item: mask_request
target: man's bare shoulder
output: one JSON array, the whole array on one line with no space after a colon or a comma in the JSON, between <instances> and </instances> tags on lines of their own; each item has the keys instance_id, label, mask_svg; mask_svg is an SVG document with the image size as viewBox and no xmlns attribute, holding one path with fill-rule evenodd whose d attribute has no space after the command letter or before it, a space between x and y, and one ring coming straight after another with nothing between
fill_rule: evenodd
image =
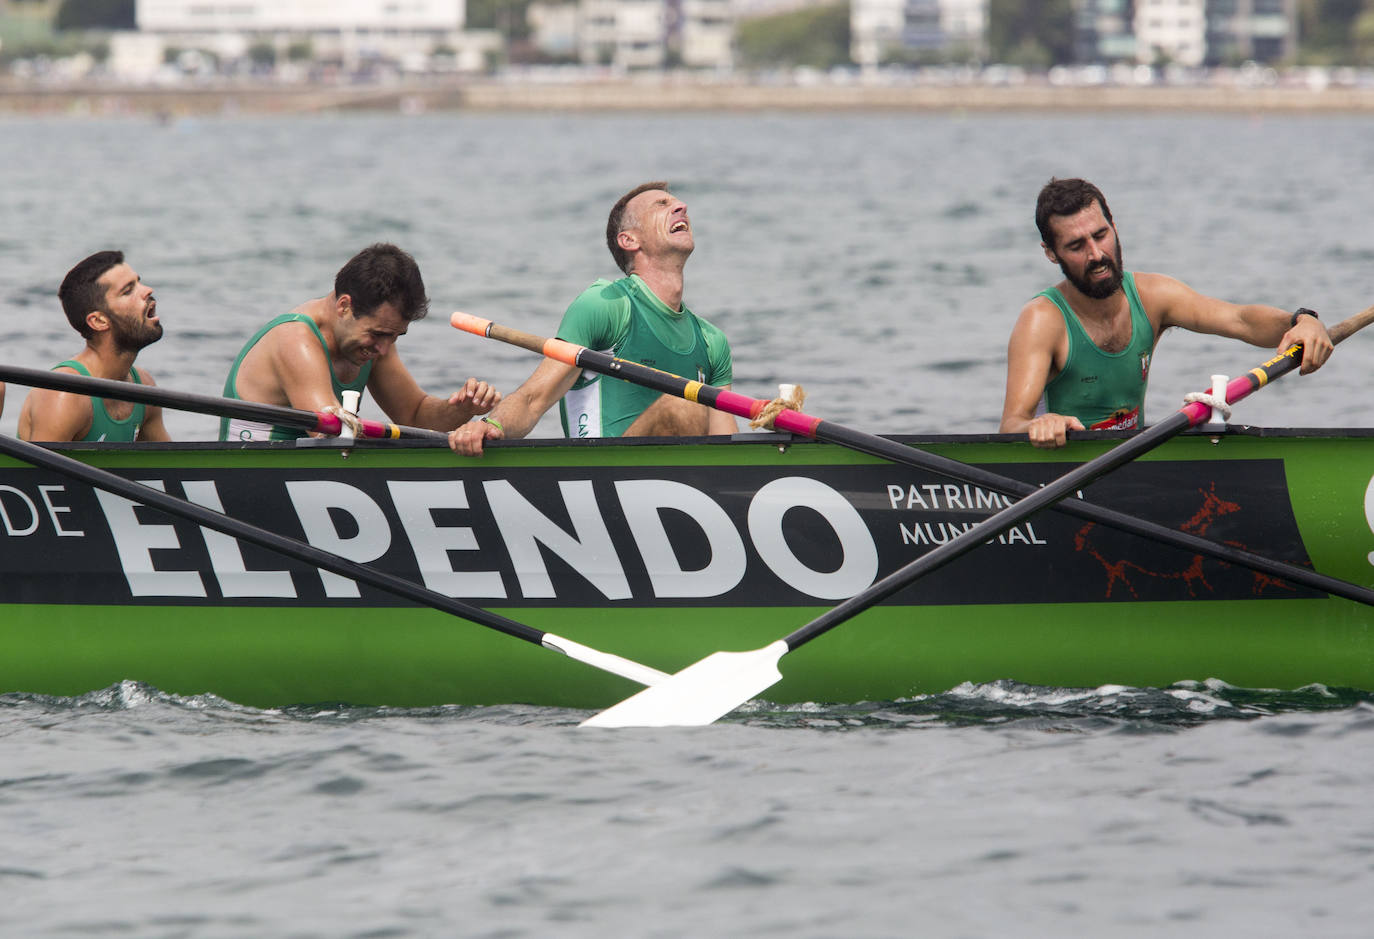
<instances>
[{"instance_id":1,"label":"man's bare shoulder","mask_svg":"<svg viewBox=\"0 0 1374 939\"><path fill-rule=\"evenodd\" d=\"M1133 274L1136 289L1143 301L1151 297L1169 295L1181 289L1187 289L1185 285L1175 277L1161 273L1140 271Z\"/></svg>"},{"instance_id":2,"label":"man's bare shoulder","mask_svg":"<svg viewBox=\"0 0 1374 939\"><path fill-rule=\"evenodd\" d=\"M1062 313L1053 301L1042 295L1037 295L1029 300L1023 307L1016 321L1014 332L1028 337L1040 337L1052 339L1063 334L1066 330Z\"/></svg>"}]
</instances>

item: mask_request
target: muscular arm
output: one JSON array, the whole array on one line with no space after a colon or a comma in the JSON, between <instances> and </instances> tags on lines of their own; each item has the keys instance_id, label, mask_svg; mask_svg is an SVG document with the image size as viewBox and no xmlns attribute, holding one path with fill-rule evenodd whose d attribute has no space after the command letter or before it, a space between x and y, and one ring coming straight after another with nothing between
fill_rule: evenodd
<instances>
[{"instance_id":1,"label":"muscular arm","mask_svg":"<svg viewBox=\"0 0 1374 939\"><path fill-rule=\"evenodd\" d=\"M497 405L489 415L490 422L466 422L451 433L449 439L450 447L456 452L470 456L481 456L484 441L491 439L518 439L527 435L547 410L570 390L580 372L579 368L545 358L526 381Z\"/></svg>"},{"instance_id":2,"label":"muscular arm","mask_svg":"<svg viewBox=\"0 0 1374 939\"><path fill-rule=\"evenodd\" d=\"M1037 417L1035 413L1047 385L1067 355L1067 335L1061 315L1051 302L1038 297L1024 307L1013 329L1008 345L1007 383L999 431L1003 433L1026 433L1034 445L1045 448L1065 446L1068 431L1085 429L1076 416L1047 413Z\"/></svg>"},{"instance_id":3,"label":"muscular arm","mask_svg":"<svg viewBox=\"0 0 1374 939\"><path fill-rule=\"evenodd\" d=\"M1303 343L1302 374L1318 369L1330 356L1333 346L1325 328L1317 318L1300 316L1295 326L1292 322L1292 313L1275 307L1258 304L1235 304L1201 294L1179 281L1164 274L1136 274L1136 283L1146 309L1155 323L1157 335L1164 327L1177 326L1196 332L1238 339L1259 346L1282 350L1295 343Z\"/></svg>"},{"instance_id":4,"label":"muscular arm","mask_svg":"<svg viewBox=\"0 0 1374 939\"><path fill-rule=\"evenodd\" d=\"M33 389L26 398L22 408L18 425L18 434L21 439L39 442L69 442L83 439L90 430L92 422L92 402L88 396L48 389Z\"/></svg>"},{"instance_id":5,"label":"muscular arm","mask_svg":"<svg viewBox=\"0 0 1374 939\"><path fill-rule=\"evenodd\" d=\"M236 377L236 390L239 397L245 400L317 412L340 403L334 397L331 372L323 349L312 331L303 323L285 323L268 332L245 357Z\"/></svg>"},{"instance_id":6,"label":"muscular arm","mask_svg":"<svg viewBox=\"0 0 1374 939\"><path fill-rule=\"evenodd\" d=\"M469 377L462 388L446 399L430 395L421 388L393 349L389 354L375 361L368 386L379 406L396 423L449 432L477 415L487 413L500 399L500 395L484 382Z\"/></svg>"}]
</instances>

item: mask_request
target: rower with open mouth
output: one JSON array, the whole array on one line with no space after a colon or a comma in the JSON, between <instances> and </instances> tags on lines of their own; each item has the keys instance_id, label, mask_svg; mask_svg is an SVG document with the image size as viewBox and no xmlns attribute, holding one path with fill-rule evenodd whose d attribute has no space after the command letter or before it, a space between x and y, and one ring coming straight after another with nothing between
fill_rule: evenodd
<instances>
[{"instance_id":1,"label":"rower with open mouth","mask_svg":"<svg viewBox=\"0 0 1374 939\"><path fill-rule=\"evenodd\" d=\"M670 191L666 182L656 181L636 186L617 201L608 216L606 235L609 251L624 276L616 280L598 279L569 305L556 335L562 340L727 389L733 380L729 342L719 328L692 313L684 304L684 267L695 246L687 205ZM450 434L450 445L456 452L479 457L487 440L527 436L545 412L558 401L564 434L570 437L691 436L732 434L738 429L735 417L699 404L545 358L526 381L483 420L470 422Z\"/></svg>"},{"instance_id":2,"label":"rower with open mouth","mask_svg":"<svg viewBox=\"0 0 1374 939\"><path fill-rule=\"evenodd\" d=\"M155 384L149 372L134 365L140 350L162 338L163 330L152 288L145 284L118 250L104 250L85 258L67 273L57 293L70 324L87 342L79 353L55 366L53 371L148 385ZM26 397L17 424L21 439L46 442L97 441L122 442L170 440L160 407L35 387Z\"/></svg>"},{"instance_id":3,"label":"rower with open mouth","mask_svg":"<svg viewBox=\"0 0 1374 939\"><path fill-rule=\"evenodd\" d=\"M1332 353L1333 341L1315 313L1305 308L1292 312L1261 304L1241 305L1205 296L1168 275L1125 271L1121 243L1107 200L1096 186L1084 179L1053 179L1040 191L1035 214L1045 256L1060 267L1064 280L1034 297L1021 311L1009 340L1006 394L1000 430L1005 433L1027 433L1031 443L1040 448L1064 447L1072 430L1133 430L1143 426L1145 395L1151 361L1160 336L1170 327L1240 339L1255 345L1283 349L1302 343L1301 373L1318 369Z\"/></svg>"}]
</instances>

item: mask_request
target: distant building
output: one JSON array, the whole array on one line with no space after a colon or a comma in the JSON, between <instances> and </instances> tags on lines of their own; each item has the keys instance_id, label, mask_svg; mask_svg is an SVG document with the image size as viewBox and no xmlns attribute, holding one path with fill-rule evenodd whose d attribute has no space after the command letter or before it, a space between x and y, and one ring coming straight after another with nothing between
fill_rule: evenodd
<instances>
[{"instance_id":1,"label":"distant building","mask_svg":"<svg viewBox=\"0 0 1374 939\"><path fill-rule=\"evenodd\" d=\"M967 57L980 57L985 50L988 0L850 0L851 57L855 63L864 66L874 66L888 62L958 52Z\"/></svg>"},{"instance_id":2,"label":"distant building","mask_svg":"<svg viewBox=\"0 0 1374 939\"><path fill-rule=\"evenodd\" d=\"M535 48L545 55L558 59L576 60L578 52L578 40L580 24L580 8L577 2L541 2L537 0L526 9L526 22L529 27L531 42Z\"/></svg>"},{"instance_id":3,"label":"distant building","mask_svg":"<svg viewBox=\"0 0 1374 939\"><path fill-rule=\"evenodd\" d=\"M583 64L612 66L624 70L658 69L678 65L696 68L729 68L733 61L733 41L734 19L729 0L579 0L579 57Z\"/></svg>"},{"instance_id":4,"label":"distant building","mask_svg":"<svg viewBox=\"0 0 1374 939\"><path fill-rule=\"evenodd\" d=\"M1206 48L1206 23L1204 15L1204 0L1136 0L1134 25L1137 61L1148 64L1164 61L1190 67L1200 66L1203 62Z\"/></svg>"},{"instance_id":5,"label":"distant building","mask_svg":"<svg viewBox=\"0 0 1374 939\"><path fill-rule=\"evenodd\" d=\"M135 0L135 21L139 32L162 37L168 45L207 48L222 55L247 46L268 43L282 52L293 44L309 43L315 58L334 59L351 68L368 59L411 60L443 49L461 60L468 45L489 46L489 38L464 36L465 0L241 0L213 3L202 0Z\"/></svg>"},{"instance_id":6,"label":"distant building","mask_svg":"<svg viewBox=\"0 0 1374 939\"><path fill-rule=\"evenodd\" d=\"M695 68L728 69L733 66L735 21L730 0L681 0L680 62L685 66Z\"/></svg>"},{"instance_id":7,"label":"distant building","mask_svg":"<svg viewBox=\"0 0 1374 939\"><path fill-rule=\"evenodd\" d=\"M1136 61L1136 40L1133 21L1135 0L1075 0L1073 16L1074 28L1074 57L1076 62L1093 64Z\"/></svg>"},{"instance_id":8,"label":"distant building","mask_svg":"<svg viewBox=\"0 0 1374 939\"><path fill-rule=\"evenodd\" d=\"M585 64L610 65L629 70L662 68L667 58L666 34L667 8L665 0L581 0L581 33L579 37L580 60Z\"/></svg>"},{"instance_id":9,"label":"distant building","mask_svg":"<svg viewBox=\"0 0 1374 939\"><path fill-rule=\"evenodd\" d=\"M1206 65L1238 64L1248 60L1269 63L1291 60L1297 53L1297 0L1208 0L1206 7Z\"/></svg>"}]
</instances>

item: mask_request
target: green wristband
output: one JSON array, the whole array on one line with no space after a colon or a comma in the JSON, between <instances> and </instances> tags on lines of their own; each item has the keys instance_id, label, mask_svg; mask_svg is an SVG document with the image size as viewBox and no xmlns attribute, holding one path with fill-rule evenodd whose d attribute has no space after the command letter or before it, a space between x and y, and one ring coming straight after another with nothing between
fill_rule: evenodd
<instances>
[{"instance_id":1,"label":"green wristband","mask_svg":"<svg viewBox=\"0 0 1374 939\"><path fill-rule=\"evenodd\" d=\"M489 424L504 433L504 426L499 422L486 416L480 418L481 421Z\"/></svg>"}]
</instances>

